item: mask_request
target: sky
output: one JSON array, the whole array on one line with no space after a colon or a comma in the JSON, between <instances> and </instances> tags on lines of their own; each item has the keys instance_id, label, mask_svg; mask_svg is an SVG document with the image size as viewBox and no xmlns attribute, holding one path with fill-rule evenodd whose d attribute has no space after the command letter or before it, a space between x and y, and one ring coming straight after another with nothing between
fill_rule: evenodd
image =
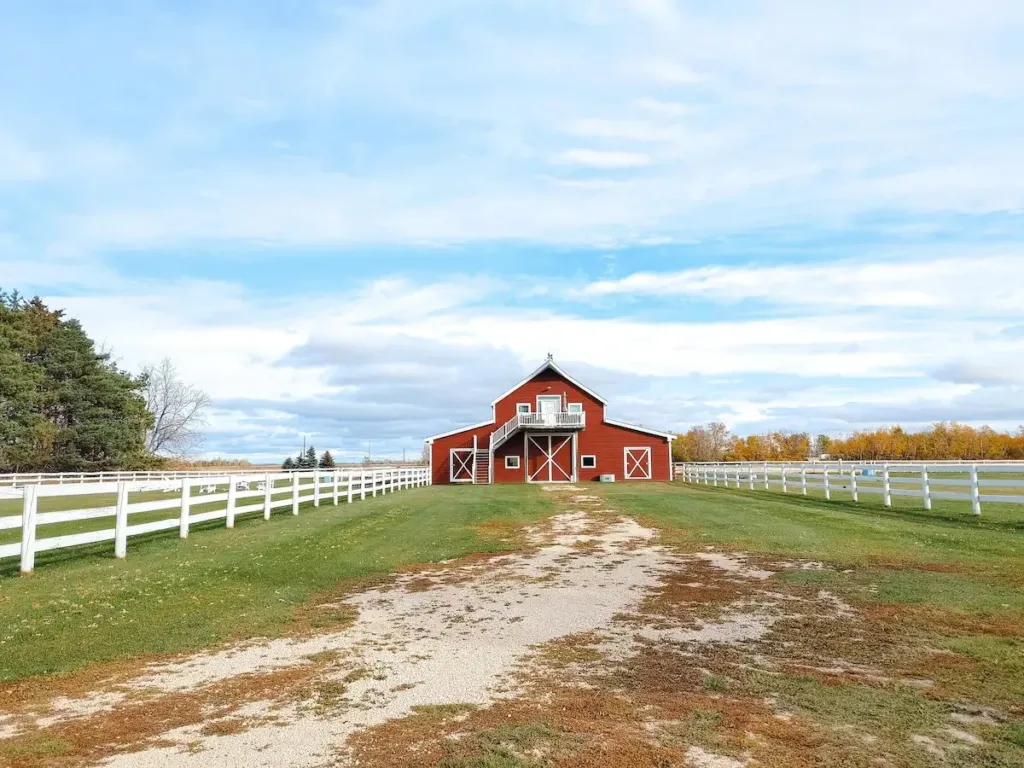
<instances>
[{"instance_id":1,"label":"sky","mask_svg":"<svg viewBox=\"0 0 1024 768\"><path fill-rule=\"evenodd\" d=\"M333 0L140 0L95 2L4 3L0 26L0 287L38 295L75 318L130 371L167 357L212 399L203 454L276 462L308 442L344 457L418 455L426 436L490 418L490 402L552 354L560 365L609 400L608 416L671 431L718 419L740 434L784 429L838 434L894 422L914 429L942 419L1014 429L1024 421L1024 92L1024 5L1016 0L864 0L843 3L814 0Z\"/></svg>"}]
</instances>

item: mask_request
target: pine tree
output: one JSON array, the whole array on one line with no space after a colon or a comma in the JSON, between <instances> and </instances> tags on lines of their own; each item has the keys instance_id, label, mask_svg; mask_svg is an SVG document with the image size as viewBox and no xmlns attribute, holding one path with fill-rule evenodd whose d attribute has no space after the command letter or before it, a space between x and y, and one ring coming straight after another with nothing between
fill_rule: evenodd
<instances>
[{"instance_id":1,"label":"pine tree","mask_svg":"<svg viewBox=\"0 0 1024 768\"><path fill-rule=\"evenodd\" d=\"M317 455L314 447L310 446L306 451L305 454L300 457L300 466L304 469L315 469L317 466Z\"/></svg>"},{"instance_id":2,"label":"pine tree","mask_svg":"<svg viewBox=\"0 0 1024 768\"><path fill-rule=\"evenodd\" d=\"M291 470L295 468L295 462L291 457L287 457L284 461L282 465L282 469Z\"/></svg>"},{"instance_id":3,"label":"pine tree","mask_svg":"<svg viewBox=\"0 0 1024 768\"><path fill-rule=\"evenodd\" d=\"M329 450L325 450L320 460L319 464L320 468L329 469L335 468L335 462L332 455Z\"/></svg>"}]
</instances>

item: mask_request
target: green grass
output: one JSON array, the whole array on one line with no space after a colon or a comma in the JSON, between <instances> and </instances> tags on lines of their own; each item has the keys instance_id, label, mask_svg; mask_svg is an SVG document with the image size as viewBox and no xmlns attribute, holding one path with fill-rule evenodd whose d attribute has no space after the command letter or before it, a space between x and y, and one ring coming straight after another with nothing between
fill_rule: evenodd
<instances>
[{"instance_id":1,"label":"green grass","mask_svg":"<svg viewBox=\"0 0 1024 768\"><path fill-rule=\"evenodd\" d=\"M220 520L180 542L174 531L129 539L127 559L115 561L107 544L40 554L36 570L30 577L0 576L0 680L11 680L35 674L69 672L90 662L120 659L140 654L170 652L203 647L231 638L274 634L290 623L299 607L315 594L354 580L386 574L406 564L437 561L481 551L499 551L515 545L481 531L478 525L495 519L518 525L548 514L551 501L531 486L480 487L421 487L337 507L304 505L299 517L279 513L266 522L259 516L240 519L233 530L226 530Z\"/></svg>"},{"instance_id":2,"label":"green grass","mask_svg":"<svg viewBox=\"0 0 1024 768\"><path fill-rule=\"evenodd\" d=\"M981 517L971 516L969 503L936 501L933 510L925 512L915 500L894 499L891 509L872 498L859 503L771 492L728 489L685 484L636 485L624 484L602 486L602 492L624 510L644 517L664 529L668 539L685 546L726 545L752 552L828 561L837 564L864 564L882 562L975 567L990 577L1001 578L1017 586L1024 582L1020 567L1024 553L1024 505L987 504Z\"/></svg>"}]
</instances>

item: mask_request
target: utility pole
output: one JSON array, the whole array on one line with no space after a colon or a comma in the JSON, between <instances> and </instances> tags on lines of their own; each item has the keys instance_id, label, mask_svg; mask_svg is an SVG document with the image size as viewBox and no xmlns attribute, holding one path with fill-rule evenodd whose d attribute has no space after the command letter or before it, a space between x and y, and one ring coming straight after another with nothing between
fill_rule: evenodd
<instances>
[{"instance_id":1,"label":"utility pole","mask_svg":"<svg viewBox=\"0 0 1024 768\"><path fill-rule=\"evenodd\" d=\"M368 465L372 460L372 440L368 440L367 461Z\"/></svg>"}]
</instances>

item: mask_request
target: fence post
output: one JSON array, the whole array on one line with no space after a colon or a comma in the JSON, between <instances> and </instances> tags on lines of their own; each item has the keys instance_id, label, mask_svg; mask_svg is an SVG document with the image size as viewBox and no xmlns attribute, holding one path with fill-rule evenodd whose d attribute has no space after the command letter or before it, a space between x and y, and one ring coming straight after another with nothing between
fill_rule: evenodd
<instances>
[{"instance_id":1,"label":"fence post","mask_svg":"<svg viewBox=\"0 0 1024 768\"><path fill-rule=\"evenodd\" d=\"M782 493L788 494L787 477L787 468L784 464L781 470Z\"/></svg>"},{"instance_id":2,"label":"fence post","mask_svg":"<svg viewBox=\"0 0 1024 768\"><path fill-rule=\"evenodd\" d=\"M770 490L770 486L768 470L768 465L766 461L764 464L764 490L766 491Z\"/></svg>"},{"instance_id":3,"label":"fence post","mask_svg":"<svg viewBox=\"0 0 1024 768\"><path fill-rule=\"evenodd\" d=\"M313 503L313 507L319 507L320 501L320 481L321 479L320 472L314 468L313 473L314 496Z\"/></svg>"},{"instance_id":4,"label":"fence post","mask_svg":"<svg viewBox=\"0 0 1024 768\"><path fill-rule=\"evenodd\" d=\"M34 567L35 546L37 529L38 485L26 484L23 488L21 557L20 569L21 573L30 573Z\"/></svg>"},{"instance_id":5,"label":"fence post","mask_svg":"<svg viewBox=\"0 0 1024 768\"><path fill-rule=\"evenodd\" d=\"M181 480L181 506L179 522L179 538L184 539L188 538L190 523L190 495L191 485L187 477Z\"/></svg>"},{"instance_id":6,"label":"fence post","mask_svg":"<svg viewBox=\"0 0 1024 768\"><path fill-rule=\"evenodd\" d=\"M119 480L117 488L117 495L115 519L115 557L122 559L126 557L127 523L127 499L128 495L127 488L127 483Z\"/></svg>"},{"instance_id":7,"label":"fence post","mask_svg":"<svg viewBox=\"0 0 1024 768\"><path fill-rule=\"evenodd\" d=\"M347 503L351 504L353 500L354 471L350 470L348 471L347 488Z\"/></svg>"},{"instance_id":8,"label":"fence post","mask_svg":"<svg viewBox=\"0 0 1024 768\"><path fill-rule=\"evenodd\" d=\"M265 520L269 520L271 516L272 506L272 490L273 482L270 477L269 473L265 473L264 492L264 508L263 512Z\"/></svg>"},{"instance_id":9,"label":"fence post","mask_svg":"<svg viewBox=\"0 0 1024 768\"><path fill-rule=\"evenodd\" d=\"M716 487L718 486L718 469L720 468L715 464L713 474L713 486Z\"/></svg>"},{"instance_id":10,"label":"fence post","mask_svg":"<svg viewBox=\"0 0 1024 768\"><path fill-rule=\"evenodd\" d=\"M972 510L972 514L976 516L981 516L981 511L980 488L977 465L972 463L970 472L971 486Z\"/></svg>"},{"instance_id":11,"label":"fence post","mask_svg":"<svg viewBox=\"0 0 1024 768\"><path fill-rule=\"evenodd\" d=\"M225 520L227 528L233 528L235 521L235 512L237 492L237 481L234 476L228 475L228 495Z\"/></svg>"},{"instance_id":12,"label":"fence post","mask_svg":"<svg viewBox=\"0 0 1024 768\"><path fill-rule=\"evenodd\" d=\"M855 503L859 501L858 497L857 474L858 471L856 467L853 467L850 472L851 477L851 481L852 499Z\"/></svg>"},{"instance_id":13,"label":"fence post","mask_svg":"<svg viewBox=\"0 0 1024 768\"><path fill-rule=\"evenodd\" d=\"M807 496L807 488L806 467L802 465L801 470L801 488L803 496Z\"/></svg>"},{"instance_id":14,"label":"fence post","mask_svg":"<svg viewBox=\"0 0 1024 768\"><path fill-rule=\"evenodd\" d=\"M366 476L367 472L364 468L360 473L360 484L361 500L366 500Z\"/></svg>"},{"instance_id":15,"label":"fence post","mask_svg":"<svg viewBox=\"0 0 1024 768\"><path fill-rule=\"evenodd\" d=\"M333 505L338 506L339 486L339 472L336 468L332 470L332 489Z\"/></svg>"},{"instance_id":16,"label":"fence post","mask_svg":"<svg viewBox=\"0 0 1024 768\"><path fill-rule=\"evenodd\" d=\"M375 497L377 496L378 474L381 470L376 470L371 472L372 478L372 496Z\"/></svg>"},{"instance_id":17,"label":"fence post","mask_svg":"<svg viewBox=\"0 0 1024 768\"><path fill-rule=\"evenodd\" d=\"M892 503L890 476L889 467L887 463L883 465L883 499L885 507L891 507Z\"/></svg>"},{"instance_id":18,"label":"fence post","mask_svg":"<svg viewBox=\"0 0 1024 768\"><path fill-rule=\"evenodd\" d=\"M299 493L300 489L299 484L300 477L298 472L292 472L292 515L299 515Z\"/></svg>"},{"instance_id":19,"label":"fence post","mask_svg":"<svg viewBox=\"0 0 1024 768\"><path fill-rule=\"evenodd\" d=\"M823 471L824 483L824 487L825 499L828 501L831 497L831 493L829 479L829 470L826 466Z\"/></svg>"},{"instance_id":20,"label":"fence post","mask_svg":"<svg viewBox=\"0 0 1024 768\"><path fill-rule=\"evenodd\" d=\"M921 479L924 510L932 510L932 501L931 497L929 476L927 468L927 465L922 467L921 474Z\"/></svg>"}]
</instances>

